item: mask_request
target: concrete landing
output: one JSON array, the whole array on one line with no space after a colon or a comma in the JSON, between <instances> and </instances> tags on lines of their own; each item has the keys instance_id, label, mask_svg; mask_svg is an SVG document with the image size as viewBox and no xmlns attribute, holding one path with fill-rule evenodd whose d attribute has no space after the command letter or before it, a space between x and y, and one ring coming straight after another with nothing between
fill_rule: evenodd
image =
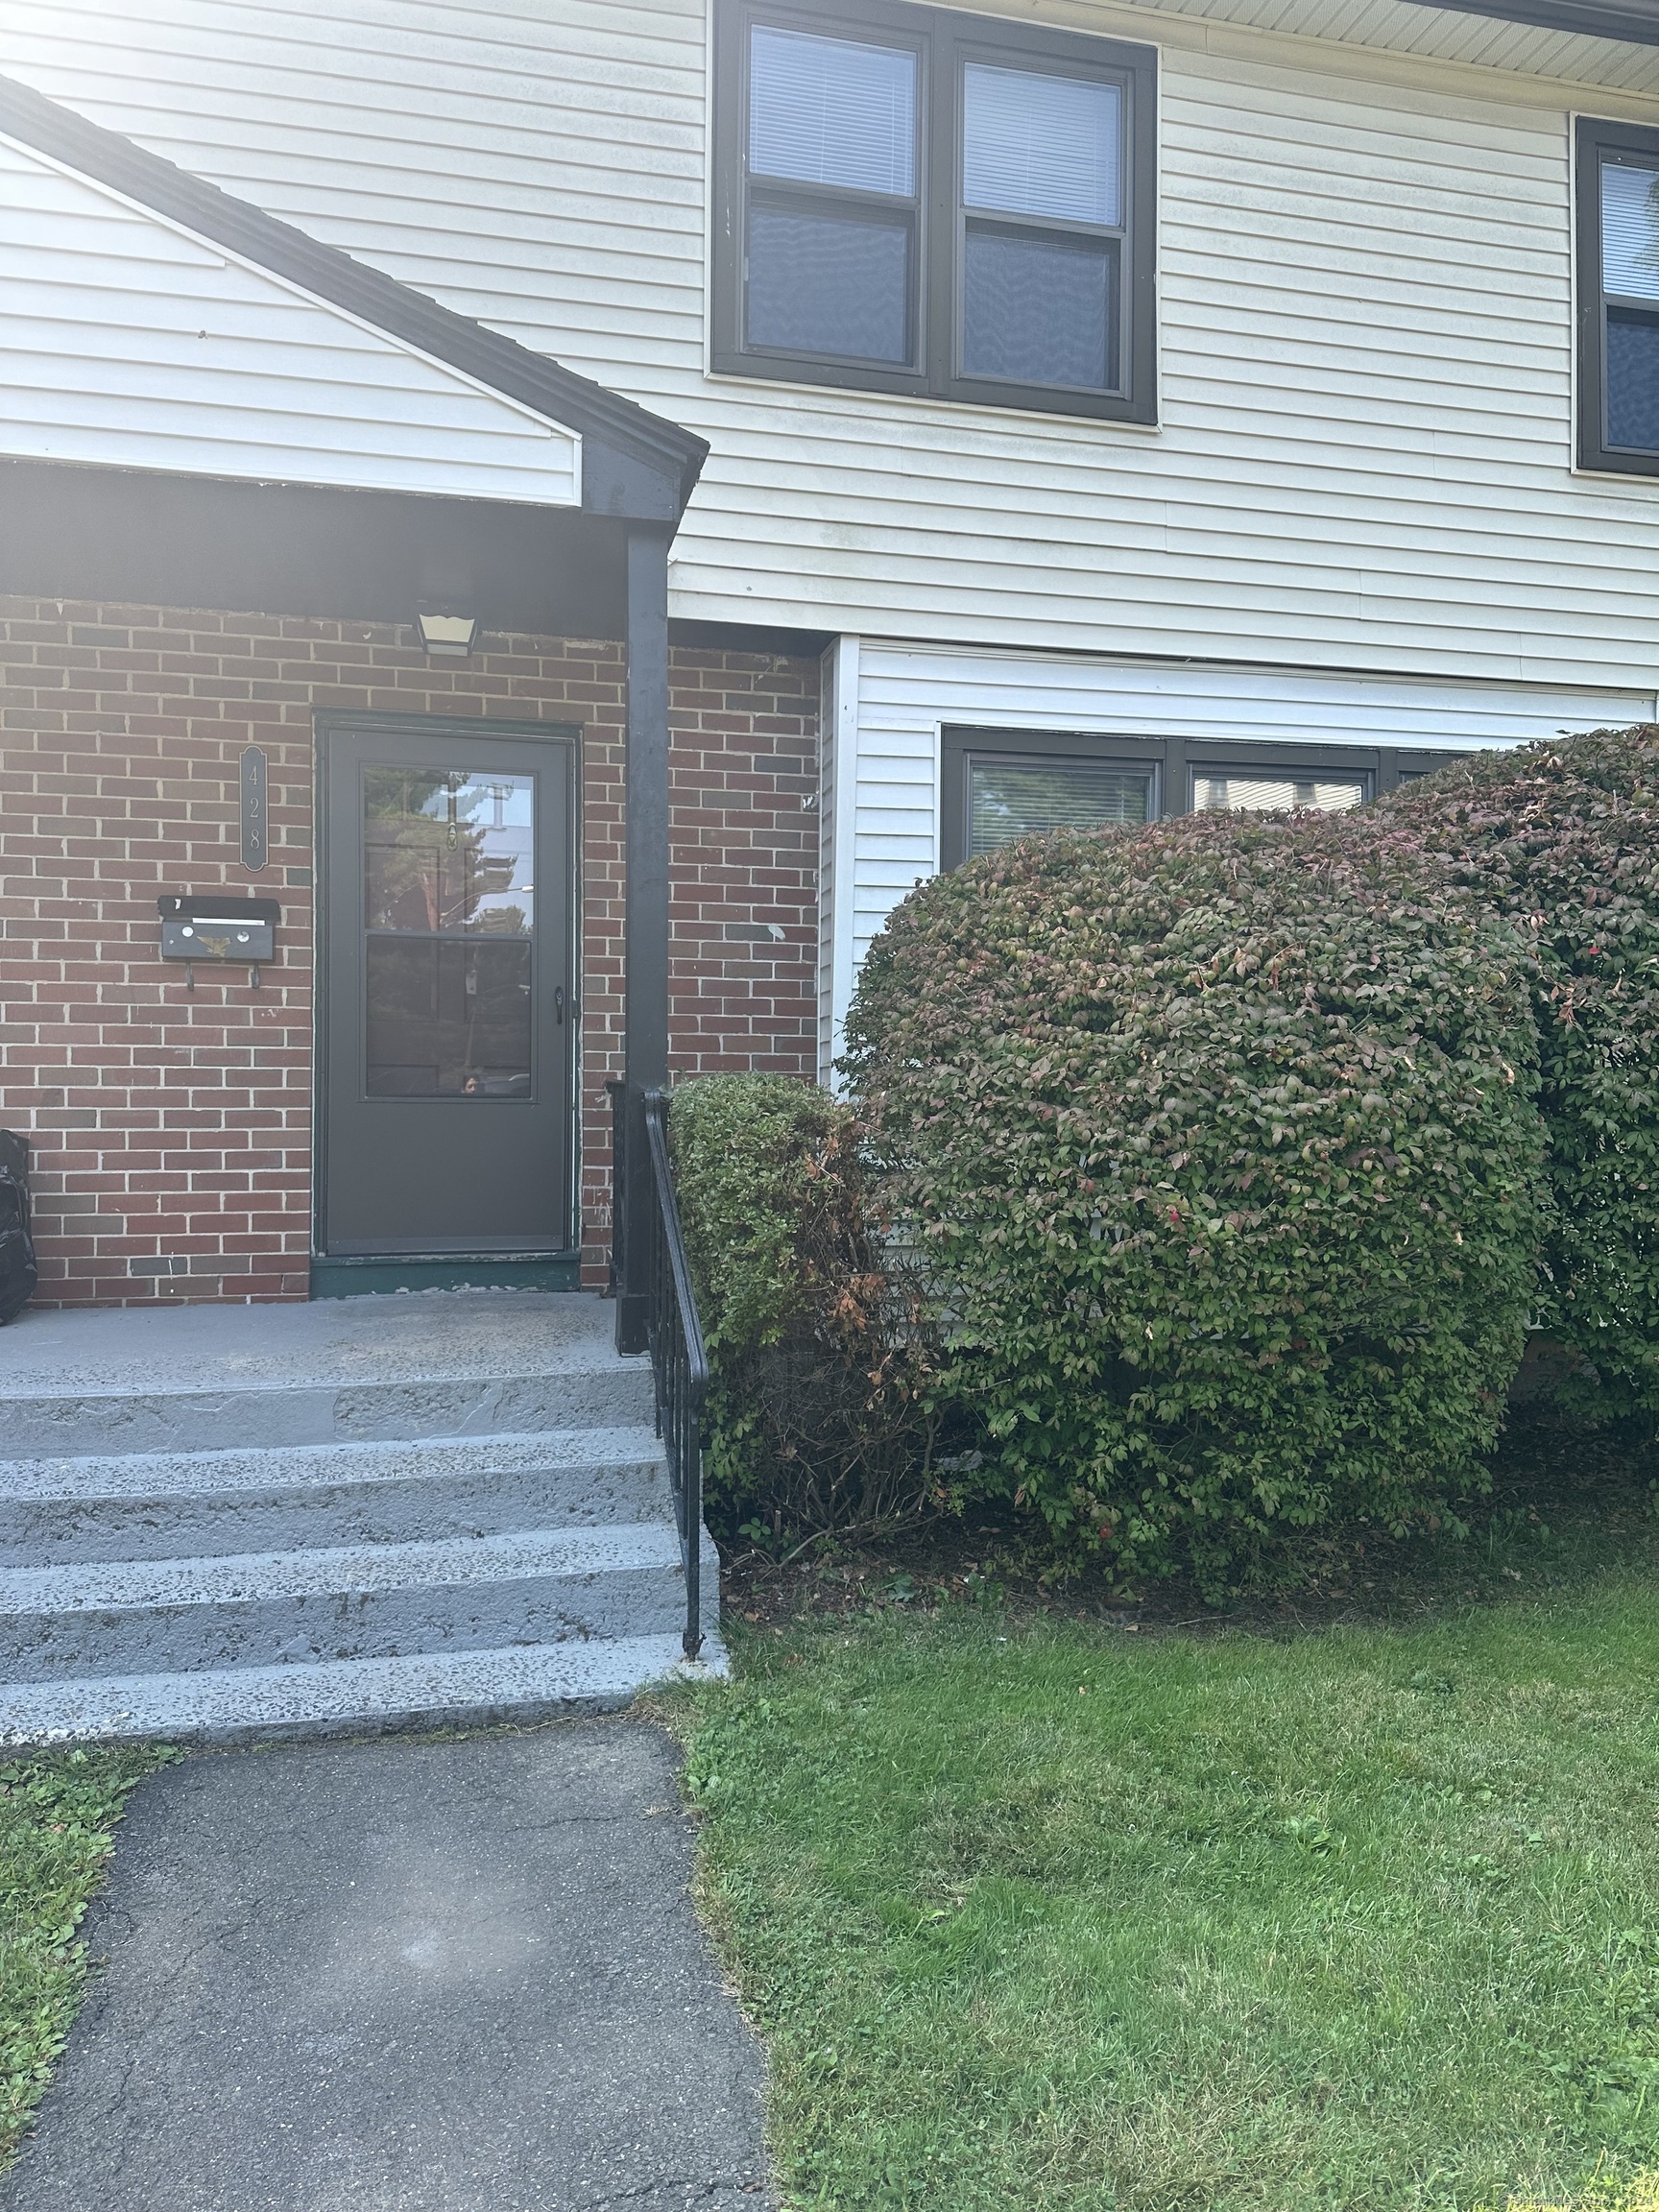
<instances>
[{"instance_id":1,"label":"concrete landing","mask_svg":"<svg viewBox=\"0 0 1659 2212\"><path fill-rule=\"evenodd\" d=\"M0 2185L2 2212L745 2212L771 2205L761 2139L761 2063L709 1957L687 1896L692 1855L669 1743L647 1724L611 1719L458 1742L394 1740L202 1754L141 1786L123 1828L109 1888L87 1924L93 1954L108 1954L20 2165Z\"/></svg>"},{"instance_id":2,"label":"concrete landing","mask_svg":"<svg viewBox=\"0 0 1659 2212\"><path fill-rule=\"evenodd\" d=\"M0 1391L8 1393L200 1391L409 1381L432 1376L495 1378L606 1358L613 1344L614 1306L595 1297L578 1294L421 1292L403 1295L266 1306L178 1306L45 1310L31 1308L0 1333Z\"/></svg>"}]
</instances>

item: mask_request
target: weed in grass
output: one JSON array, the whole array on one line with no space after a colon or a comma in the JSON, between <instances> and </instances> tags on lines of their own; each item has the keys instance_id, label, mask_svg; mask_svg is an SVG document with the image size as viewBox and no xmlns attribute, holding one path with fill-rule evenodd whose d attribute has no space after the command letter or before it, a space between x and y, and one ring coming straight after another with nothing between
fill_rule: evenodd
<instances>
[{"instance_id":1,"label":"weed in grass","mask_svg":"<svg viewBox=\"0 0 1659 2212\"><path fill-rule=\"evenodd\" d=\"M140 1778L176 1754L168 1750L116 1751L80 1749L39 1756L18 1754L0 1766L0 2171L10 2162L63 2045L83 1994L87 1971L86 1948L76 1936L87 1904L102 1882L128 1794Z\"/></svg>"}]
</instances>

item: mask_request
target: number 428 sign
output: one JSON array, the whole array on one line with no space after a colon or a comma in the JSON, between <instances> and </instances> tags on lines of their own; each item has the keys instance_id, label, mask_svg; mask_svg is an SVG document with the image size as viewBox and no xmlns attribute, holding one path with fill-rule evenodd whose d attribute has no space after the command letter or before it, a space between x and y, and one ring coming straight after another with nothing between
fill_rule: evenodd
<instances>
[{"instance_id":1,"label":"number 428 sign","mask_svg":"<svg viewBox=\"0 0 1659 2212\"><path fill-rule=\"evenodd\" d=\"M240 756L240 818L241 866L249 873L257 873L266 867L269 854L269 840L266 754L257 746L248 746Z\"/></svg>"}]
</instances>

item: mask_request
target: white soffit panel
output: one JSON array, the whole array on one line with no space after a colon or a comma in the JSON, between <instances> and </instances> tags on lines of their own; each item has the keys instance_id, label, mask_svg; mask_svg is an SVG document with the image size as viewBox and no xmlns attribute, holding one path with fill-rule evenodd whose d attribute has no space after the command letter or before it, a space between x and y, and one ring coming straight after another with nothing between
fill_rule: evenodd
<instances>
[{"instance_id":1,"label":"white soffit panel","mask_svg":"<svg viewBox=\"0 0 1659 2212\"><path fill-rule=\"evenodd\" d=\"M581 439L466 374L16 142L0 136L0 454L20 458L300 484L576 507L581 497Z\"/></svg>"}]
</instances>

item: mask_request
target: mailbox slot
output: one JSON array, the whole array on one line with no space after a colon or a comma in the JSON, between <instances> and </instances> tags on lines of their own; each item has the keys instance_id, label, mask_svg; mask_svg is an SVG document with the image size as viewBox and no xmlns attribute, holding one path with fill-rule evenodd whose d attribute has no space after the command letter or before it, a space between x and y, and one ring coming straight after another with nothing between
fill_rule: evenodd
<instances>
[{"instance_id":1,"label":"mailbox slot","mask_svg":"<svg viewBox=\"0 0 1659 2212\"><path fill-rule=\"evenodd\" d=\"M220 917L204 916L192 921L164 920L162 926L162 954L164 958L202 961L242 961L252 963L267 963L274 954L274 927L269 922L242 922Z\"/></svg>"},{"instance_id":2,"label":"mailbox slot","mask_svg":"<svg viewBox=\"0 0 1659 2212\"><path fill-rule=\"evenodd\" d=\"M158 900L161 926L161 957L187 963L187 987L194 988L194 964L246 963L251 968L252 984L257 989L259 966L273 959L279 910L276 901L204 896L166 896Z\"/></svg>"}]
</instances>

